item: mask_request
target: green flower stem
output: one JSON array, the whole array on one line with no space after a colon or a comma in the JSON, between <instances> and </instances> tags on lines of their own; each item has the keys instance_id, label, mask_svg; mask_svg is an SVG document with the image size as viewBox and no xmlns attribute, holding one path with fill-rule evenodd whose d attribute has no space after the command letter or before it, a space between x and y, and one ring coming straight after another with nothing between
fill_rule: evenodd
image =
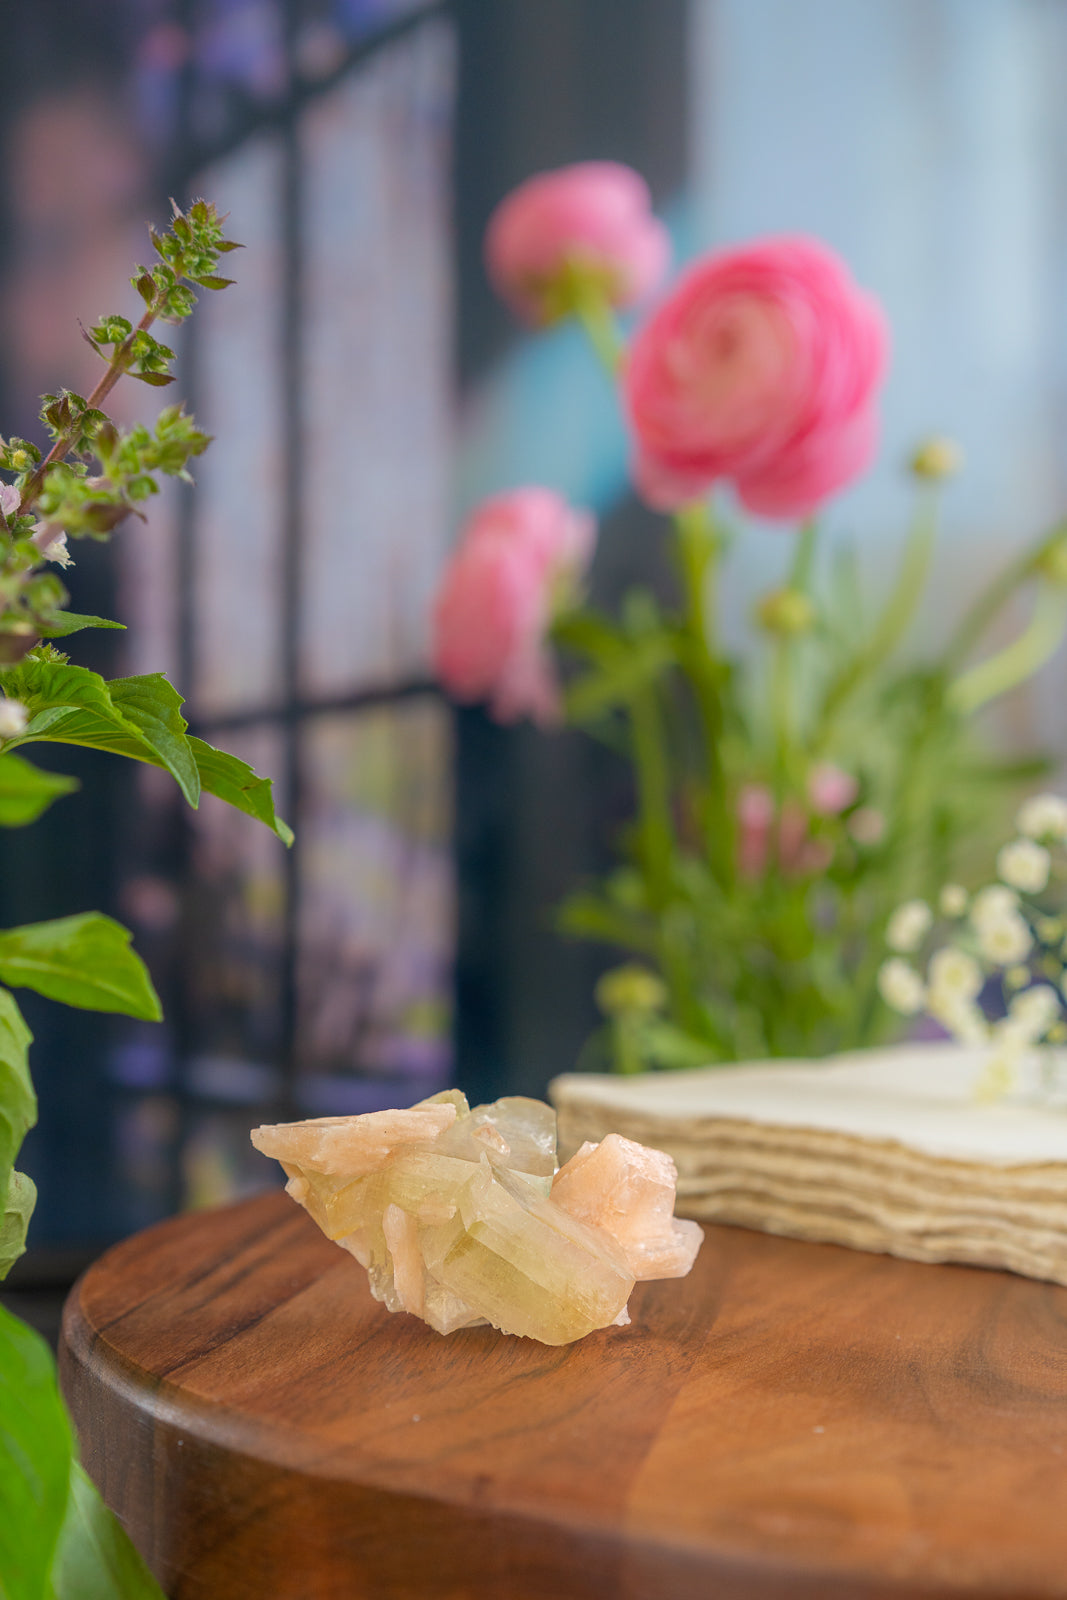
<instances>
[{"instance_id":1,"label":"green flower stem","mask_svg":"<svg viewBox=\"0 0 1067 1600\"><path fill-rule=\"evenodd\" d=\"M959 669L1003 607L1022 584L1032 577L1050 551L1067 539L1067 522L1060 522L1025 551L989 584L962 619L946 649L943 660L944 670L948 673Z\"/></svg>"},{"instance_id":2,"label":"green flower stem","mask_svg":"<svg viewBox=\"0 0 1067 1600\"><path fill-rule=\"evenodd\" d=\"M1028 679L1055 653L1067 627L1067 589L1044 584L1039 591L1030 623L1020 636L1005 648L960 676L948 688L948 704L962 715L969 715L986 703Z\"/></svg>"},{"instance_id":3,"label":"green flower stem","mask_svg":"<svg viewBox=\"0 0 1067 1600\"><path fill-rule=\"evenodd\" d=\"M794 664L793 640L778 637L773 642L771 652L769 696L774 749L773 784L777 816L780 820L782 806L788 791L793 761L791 686Z\"/></svg>"},{"instance_id":4,"label":"green flower stem","mask_svg":"<svg viewBox=\"0 0 1067 1600\"><path fill-rule=\"evenodd\" d=\"M818 525L814 518L809 518L801 526L798 532L788 582L788 588L806 594L810 592L812 576L818 536Z\"/></svg>"},{"instance_id":5,"label":"green flower stem","mask_svg":"<svg viewBox=\"0 0 1067 1600\"><path fill-rule=\"evenodd\" d=\"M671 809L669 776L659 709L652 689L644 689L634 693L630 705L638 805L638 827L641 859L646 881L650 907L656 913L662 912L671 899L674 833Z\"/></svg>"},{"instance_id":6,"label":"green flower stem","mask_svg":"<svg viewBox=\"0 0 1067 1600\"><path fill-rule=\"evenodd\" d=\"M682 645L680 656L695 695L704 739L707 790L703 817L707 858L720 883L729 883L732 872L732 830L727 810L725 775L722 760L723 712L721 697L721 667L715 651L716 577L720 545L707 504L697 502L674 513L678 559L683 588Z\"/></svg>"},{"instance_id":7,"label":"green flower stem","mask_svg":"<svg viewBox=\"0 0 1067 1600\"><path fill-rule=\"evenodd\" d=\"M780 818L782 805L794 775L795 745L792 687L796 672L798 639L783 632L773 639L770 670L770 705L774 747L774 787L777 812ZM808 519L798 533L787 581L787 590L806 595L810 589L816 549L818 528L814 520Z\"/></svg>"},{"instance_id":8,"label":"green flower stem","mask_svg":"<svg viewBox=\"0 0 1067 1600\"><path fill-rule=\"evenodd\" d=\"M924 484L919 490L919 499L896 582L867 646L852 659L831 682L823 702L816 745L820 750L827 741L838 713L854 692L891 653L910 626L924 589L937 533L939 497L934 485Z\"/></svg>"},{"instance_id":9,"label":"green flower stem","mask_svg":"<svg viewBox=\"0 0 1067 1600\"><path fill-rule=\"evenodd\" d=\"M100 379L88 397L87 407L91 409L99 408L126 370L126 366L133 343L139 332L147 331L158 317L164 296L161 292L146 310L138 323L123 343L114 350ZM66 458L72 448L76 434L69 433L59 437L28 479L23 488L17 514L21 515L31 509L40 493L49 467Z\"/></svg>"},{"instance_id":10,"label":"green flower stem","mask_svg":"<svg viewBox=\"0 0 1067 1600\"><path fill-rule=\"evenodd\" d=\"M716 595L715 590L716 567L719 544L713 527L709 508L704 502L699 502L679 509L673 517L677 533L677 548L683 579L687 628L693 640L701 646L702 653L709 663L714 663L713 645L715 630Z\"/></svg>"},{"instance_id":11,"label":"green flower stem","mask_svg":"<svg viewBox=\"0 0 1067 1600\"><path fill-rule=\"evenodd\" d=\"M659 963L675 1015L682 1026L692 1026L696 1010L690 969L684 946L679 942L671 915L674 886L675 835L671 804L670 781L662 725L654 690L646 688L633 695L630 705L635 773L637 783L639 852L649 910L656 922Z\"/></svg>"},{"instance_id":12,"label":"green flower stem","mask_svg":"<svg viewBox=\"0 0 1067 1600\"><path fill-rule=\"evenodd\" d=\"M631 1016L624 1015L610 1019L610 1032L613 1051L615 1071L626 1076L642 1072L644 1064L639 1044L638 1031Z\"/></svg>"},{"instance_id":13,"label":"green flower stem","mask_svg":"<svg viewBox=\"0 0 1067 1600\"><path fill-rule=\"evenodd\" d=\"M583 292L577 299L575 313L583 327L598 358L610 377L615 377L620 366L625 347L616 319L606 296L592 292Z\"/></svg>"}]
</instances>

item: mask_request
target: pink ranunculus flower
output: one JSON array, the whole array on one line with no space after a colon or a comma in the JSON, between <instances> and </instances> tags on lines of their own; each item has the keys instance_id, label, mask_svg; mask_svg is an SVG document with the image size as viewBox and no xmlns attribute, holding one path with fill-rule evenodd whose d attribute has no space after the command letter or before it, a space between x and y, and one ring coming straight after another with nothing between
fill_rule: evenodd
<instances>
[{"instance_id":1,"label":"pink ranunculus flower","mask_svg":"<svg viewBox=\"0 0 1067 1600\"><path fill-rule=\"evenodd\" d=\"M433 613L433 658L435 670L446 689L459 701L488 700L495 720L508 723L526 715L546 726L559 718L558 682L544 638L555 610L570 597L592 558L596 524L591 514L574 509L560 496L544 488L528 486L486 500L471 517L443 577Z\"/></svg>"},{"instance_id":2,"label":"pink ranunculus flower","mask_svg":"<svg viewBox=\"0 0 1067 1600\"><path fill-rule=\"evenodd\" d=\"M651 213L649 188L642 177L627 166L608 161L590 161L535 175L518 186L498 205L489 222L485 242L486 264L491 283L521 316L537 324L550 321L560 314L560 285L568 269L586 273L602 287L612 305L625 308L644 298L661 283L670 261L670 241L664 225Z\"/></svg>"},{"instance_id":3,"label":"pink ranunculus flower","mask_svg":"<svg viewBox=\"0 0 1067 1600\"><path fill-rule=\"evenodd\" d=\"M888 328L878 302L856 286L843 262L821 242L799 236L771 238L748 246L710 253L689 269L634 340L623 379L625 403L636 446L635 481L644 498L659 509L671 509L702 496L718 480L732 481L743 504L755 513L782 520L806 516L867 467L878 439L875 396L888 362Z\"/></svg>"},{"instance_id":4,"label":"pink ranunculus flower","mask_svg":"<svg viewBox=\"0 0 1067 1600\"><path fill-rule=\"evenodd\" d=\"M808 798L813 811L820 816L836 816L853 804L859 794L859 783L855 776L833 763L821 761L812 768L808 777Z\"/></svg>"}]
</instances>

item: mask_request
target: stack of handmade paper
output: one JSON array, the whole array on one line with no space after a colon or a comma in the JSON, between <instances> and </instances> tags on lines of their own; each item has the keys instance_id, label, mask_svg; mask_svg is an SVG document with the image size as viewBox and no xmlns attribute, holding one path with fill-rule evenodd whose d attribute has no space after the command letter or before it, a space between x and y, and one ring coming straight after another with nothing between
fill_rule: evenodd
<instances>
[{"instance_id":1,"label":"stack of handmade paper","mask_svg":"<svg viewBox=\"0 0 1067 1600\"><path fill-rule=\"evenodd\" d=\"M671 1154L677 1166L679 1214L928 1261L956 1261L1003 1268L1067 1284L1067 1110L1021 1095L985 1104L974 1094L986 1060L983 1051L936 1044L855 1053L817 1062L756 1063L625 1078L575 1074L557 1078L552 1085L562 1153L614 1131Z\"/></svg>"}]
</instances>

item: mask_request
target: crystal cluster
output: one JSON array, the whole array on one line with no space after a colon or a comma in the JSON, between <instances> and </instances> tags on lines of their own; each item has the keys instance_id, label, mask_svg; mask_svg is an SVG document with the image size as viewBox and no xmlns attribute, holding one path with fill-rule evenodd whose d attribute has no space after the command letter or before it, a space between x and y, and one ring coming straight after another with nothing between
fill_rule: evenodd
<instances>
[{"instance_id":1,"label":"crystal cluster","mask_svg":"<svg viewBox=\"0 0 1067 1600\"><path fill-rule=\"evenodd\" d=\"M555 1112L544 1103L516 1096L471 1109L462 1093L452 1089L407 1109L259 1127L250 1134L257 1149L281 1163L288 1177L287 1190L329 1237L353 1254L369 1273L371 1291L392 1310L415 1313L441 1334L488 1321L502 1331L560 1346L608 1325L628 1323L627 1302L635 1280L684 1276L689 1272L703 1236L699 1224L673 1219L677 1171L670 1157L615 1134L583 1147L557 1171Z\"/></svg>"}]
</instances>

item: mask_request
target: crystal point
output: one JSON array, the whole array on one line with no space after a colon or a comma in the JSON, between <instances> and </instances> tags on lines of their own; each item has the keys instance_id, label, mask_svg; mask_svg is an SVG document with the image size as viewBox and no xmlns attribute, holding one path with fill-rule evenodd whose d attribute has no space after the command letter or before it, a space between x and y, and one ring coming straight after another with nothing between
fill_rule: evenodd
<instances>
[{"instance_id":1,"label":"crystal point","mask_svg":"<svg viewBox=\"0 0 1067 1600\"><path fill-rule=\"evenodd\" d=\"M587 1144L557 1172L555 1114L548 1105L518 1096L471 1108L459 1090L448 1090L412 1108L262 1127L251 1132L256 1148L280 1161L288 1177L287 1193L367 1270L371 1292L391 1310L414 1313L443 1335L487 1321L502 1331L557 1345L571 1343L596 1329L629 1324L627 1302L635 1280L686 1275L704 1236L698 1224L673 1220L676 1173L671 1158L613 1134L597 1146Z\"/></svg>"}]
</instances>

